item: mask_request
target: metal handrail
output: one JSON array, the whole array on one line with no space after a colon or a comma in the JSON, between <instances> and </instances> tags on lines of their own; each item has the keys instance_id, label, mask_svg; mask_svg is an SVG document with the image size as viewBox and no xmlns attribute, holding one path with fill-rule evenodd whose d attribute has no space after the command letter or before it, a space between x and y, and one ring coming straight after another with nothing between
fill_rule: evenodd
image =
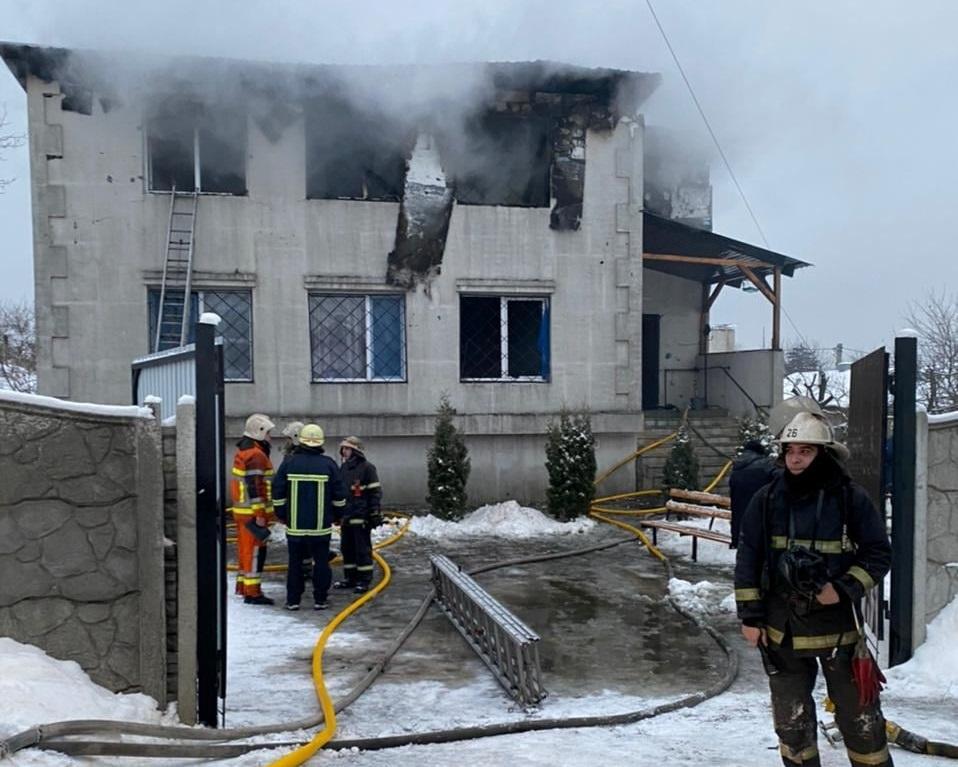
<instances>
[{"instance_id":1,"label":"metal handrail","mask_svg":"<svg viewBox=\"0 0 958 767\"><path fill-rule=\"evenodd\" d=\"M765 407L758 404L750 394L729 371L728 366L719 366L711 367L707 369L714 370L721 370L744 396L745 396L755 409L758 414L767 417L769 412Z\"/></svg>"}]
</instances>

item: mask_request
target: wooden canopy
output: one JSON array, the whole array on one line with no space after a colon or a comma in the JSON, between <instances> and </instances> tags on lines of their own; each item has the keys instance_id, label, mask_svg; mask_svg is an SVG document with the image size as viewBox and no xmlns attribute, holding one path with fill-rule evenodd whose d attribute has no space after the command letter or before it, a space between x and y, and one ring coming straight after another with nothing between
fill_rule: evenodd
<instances>
[{"instance_id":1,"label":"wooden canopy","mask_svg":"<svg viewBox=\"0 0 958 767\"><path fill-rule=\"evenodd\" d=\"M792 277L795 270L811 264L775 252L645 212L644 216L643 251L644 265L648 268L702 283L702 352L707 351L707 331L709 310L725 286L740 288L747 284L757 290L773 305L772 349L780 349L781 309L781 275Z\"/></svg>"}]
</instances>

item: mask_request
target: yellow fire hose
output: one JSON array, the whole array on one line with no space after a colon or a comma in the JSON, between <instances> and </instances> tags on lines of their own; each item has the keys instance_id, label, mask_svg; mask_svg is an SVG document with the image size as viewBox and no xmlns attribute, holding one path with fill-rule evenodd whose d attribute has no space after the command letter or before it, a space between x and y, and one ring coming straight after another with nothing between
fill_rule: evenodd
<instances>
[{"instance_id":1,"label":"yellow fire hose","mask_svg":"<svg viewBox=\"0 0 958 767\"><path fill-rule=\"evenodd\" d=\"M377 551L398 541L406 532L410 523L410 515L394 513L393 516L405 517L405 523L397 533L374 546L373 557L382 570L383 576L374 588L352 603L334 617L326 626L320 635L314 647L312 658L312 677L317 696L324 718L324 727L310 741L294 751L271 763L270 767L291 767L302 764L312 756L335 735L337 723L333 702L326 687L322 667L322 657L328 640L335 630L350 616L385 589L391 581L391 568Z\"/></svg>"},{"instance_id":2,"label":"yellow fire hose","mask_svg":"<svg viewBox=\"0 0 958 767\"><path fill-rule=\"evenodd\" d=\"M403 512L393 511L385 512L383 516L407 520L406 525L401 528L399 532L373 546L374 551L387 547L399 539L405 532L405 527L408 526L409 515ZM289 567L285 564L264 565L263 572L286 572ZM342 556L338 555L329 561L330 565L342 564ZM238 572L238 566L233 563L228 563L226 568L228 572ZM226 537L226 543L236 543L236 537ZM228 523L227 528L234 527L233 523Z\"/></svg>"}]
</instances>

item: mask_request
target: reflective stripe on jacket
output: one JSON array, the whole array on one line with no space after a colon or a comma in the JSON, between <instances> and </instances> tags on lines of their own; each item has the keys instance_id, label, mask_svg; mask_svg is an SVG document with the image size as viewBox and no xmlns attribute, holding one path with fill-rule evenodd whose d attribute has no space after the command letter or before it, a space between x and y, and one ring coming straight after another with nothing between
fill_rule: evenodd
<instances>
[{"instance_id":1,"label":"reflective stripe on jacket","mask_svg":"<svg viewBox=\"0 0 958 767\"><path fill-rule=\"evenodd\" d=\"M735 571L735 595L739 618L747 625L765 627L770 639L779 645L789 638L793 649L800 654L819 654L856 641L858 636L852 611L866 591L882 580L890 567L891 549L883 519L861 487L843 476L834 478L806 496L795 498L788 495L783 478L778 478L755 495L743 518ZM779 571L779 561L790 543L812 549L823 556L829 579L842 597L837 605L821 605L816 600L798 596L785 585ZM816 530L816 508L820 489L825 491ZM789 515L794 516L794 536L790 538Z\"/></svg>"},{"instance_id":2,"label":"reflective stripe on jacket","mask_svg":"<svg viewBox=\"0 0 958 767\"><path fill-rule=\"evenodd\" d=\"M330 535L334 509L342 509L346 503L346 494L339 469L334 461L323 453L321 448L299 446L289 458L282 463L273 484L274 504L277 517L286 524L288 536L317 536Z\"/></svg>"},{"instance_id":3,"label":"reflective stripe on jacket","mask_svg":"<svg viewBox=\"0 0 958 767\"><path fill-rule=\"evenodd\" d=\"M234 516L268 516L272 511L273 502L272 495L273 468L269 457L259 444L250 440L251 445L240 447L234 456L231 480L231 489L232 509Z\"/></svg>"}]
</instances>

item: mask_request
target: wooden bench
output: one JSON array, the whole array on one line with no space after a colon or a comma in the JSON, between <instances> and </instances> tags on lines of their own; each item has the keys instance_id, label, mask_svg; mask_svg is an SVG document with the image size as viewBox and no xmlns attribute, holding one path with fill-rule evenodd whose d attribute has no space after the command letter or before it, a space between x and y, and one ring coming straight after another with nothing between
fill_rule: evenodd
<instances>
[{"instance_id":1,"label":"wooden bench","mask_svg":"<svg viewBox=\"0 0 958 767\"><path fill-rule=\"evenodd\" d=\"M730 497L701 491L685 490L678 488L671 488L669 492L670 497L698 503L722 507L729 510L731 504Z\"/></svg>"},{"instance_id":2,"label":"wooden bench","mask_svg":"<svg viewBox=\"0 0 958 767\"><path fill-rule=\"evenodd\" d=\"M687 514L693 516L703 517L715 519L731 520L731 512L727 510L693 504L668 500L666 503L667 514L671 512Z\"/></svg>"},{"instance_id":3,"label":"wooden bench","mask_svg":"<svg viewBox=\"0 0 958 767\"><path fill-rule=\"evenodd\" d=\"M640 522L640 526L652 530L653 545L657 545L657 530L665 530L677 533L681 536L690 536L692 540L692 560L697 562L697 546L699 538L725 544L727 546L731 544L731 536L710 530L706 530L663 520L645 520Z\"/></svg>"}]
</instances>

